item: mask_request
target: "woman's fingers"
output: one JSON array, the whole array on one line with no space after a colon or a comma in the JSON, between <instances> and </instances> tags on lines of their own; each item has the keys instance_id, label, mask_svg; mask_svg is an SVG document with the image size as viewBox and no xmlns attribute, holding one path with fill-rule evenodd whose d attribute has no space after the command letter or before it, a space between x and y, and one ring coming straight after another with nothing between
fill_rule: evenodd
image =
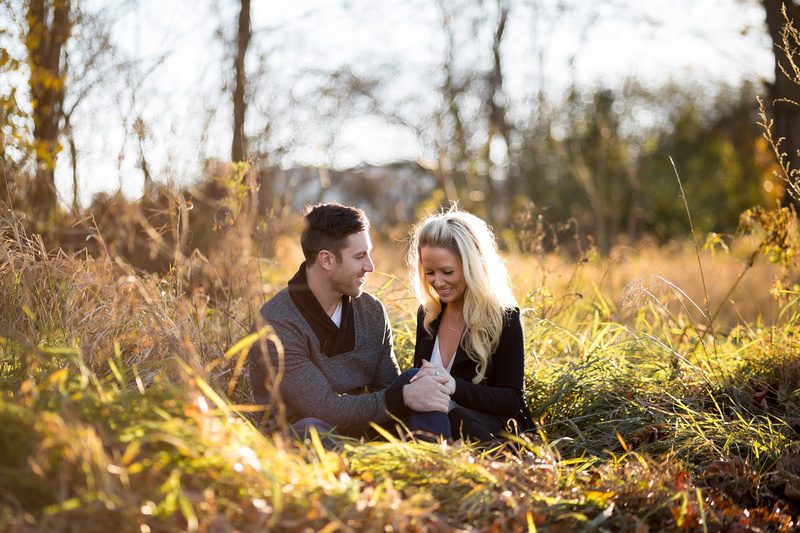
<instances>
[{"instance_id":1,"label":"woman's fingers","mask_svg":"<svg viewBox=\"0 0 800 533\"><path fill-rule=\"evenodd\" d=\"M413 376L409 381L410 383L426 376L431 376L437 381L443 384L447 383L449 379L449 374L443 367L434 364L424 359L423 363L416 375Z\"/></svg>"}]
</instances>

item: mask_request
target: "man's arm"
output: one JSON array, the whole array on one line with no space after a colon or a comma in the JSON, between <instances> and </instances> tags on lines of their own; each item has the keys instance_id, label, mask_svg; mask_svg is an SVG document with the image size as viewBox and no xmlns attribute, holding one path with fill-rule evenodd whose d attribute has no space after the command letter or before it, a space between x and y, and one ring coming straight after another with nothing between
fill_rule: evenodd
<instances>
[{"instance_id":1,"label":"man's arm","mask_svg":"<svg viewBox=\"0 0 800 533\"><path fill-rule=\"evenodd\" d=\"M371 392L387 389L391 384L400 374L400 370L393 347L393 335L390 322L387 311L382 304L375 299L371 304L364 304L374 306L369 310L376 316L379 309L381 320L371 320L372 331L368 334L380 335L380 346L375 374L368 388ZM370 295L364 294L361 298L367 299Z\"/></svg>"}]
</instances>

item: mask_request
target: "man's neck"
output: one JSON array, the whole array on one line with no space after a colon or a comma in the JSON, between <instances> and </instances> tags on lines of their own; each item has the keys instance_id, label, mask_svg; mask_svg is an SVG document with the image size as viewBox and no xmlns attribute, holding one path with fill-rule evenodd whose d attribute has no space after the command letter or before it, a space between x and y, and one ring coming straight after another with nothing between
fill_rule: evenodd
<instances>
[{"instance_id":1,"label":"man's neck","mask_svg":"<svg viewBox=\"0 0 800 533\"><path fill-rule=\"evenodd\" d=\"M312 293L328 316L332 316L335 311L343 294L329 288L327 281L318 266L315 265L310 267L306 265L306 275L309 287Z\"/></svg>"}]
</instances>

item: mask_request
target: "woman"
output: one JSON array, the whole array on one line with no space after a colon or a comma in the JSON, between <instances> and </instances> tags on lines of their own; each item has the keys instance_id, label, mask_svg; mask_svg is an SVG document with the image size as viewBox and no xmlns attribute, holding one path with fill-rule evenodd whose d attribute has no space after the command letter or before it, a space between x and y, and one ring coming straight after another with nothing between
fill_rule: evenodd
<instances>
[{"instance_id":1,"label":"woman","mask_svg":"<svg viewBox=\"0 0 800 533\"><path fill-rule=\"evenodd\" d=\"M523 397L524 367L524 340L520 314L503 261L498 254L494 235L485 222L473 215L453 207L449 211L426 217L414 229L408 258L413 288L419 303L414 364L419 370L411 381L430 376L447 386L451 399L448 416L452 437L482 443L496 442L504 433L514 433L531 429L530 414Z\"/></svg>"}]
</instances>

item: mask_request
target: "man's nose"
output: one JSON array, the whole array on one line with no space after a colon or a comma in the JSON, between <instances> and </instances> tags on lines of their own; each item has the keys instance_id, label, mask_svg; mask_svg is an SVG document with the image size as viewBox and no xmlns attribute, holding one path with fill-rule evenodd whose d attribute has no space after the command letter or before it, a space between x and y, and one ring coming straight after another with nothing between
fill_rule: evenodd
<instances>
[{"instance_id":1,"label":"man's nose","mask_svg":"<svg viewBox=\"0 0 800 533\"><path fill-rule=\"evenodd\" d=\"M367 255L366 258L366 263L364 267L364 271L366 272L370 272L374 271L374 264L372 260L371 256Z\"/></svg>"}]
</instances>

